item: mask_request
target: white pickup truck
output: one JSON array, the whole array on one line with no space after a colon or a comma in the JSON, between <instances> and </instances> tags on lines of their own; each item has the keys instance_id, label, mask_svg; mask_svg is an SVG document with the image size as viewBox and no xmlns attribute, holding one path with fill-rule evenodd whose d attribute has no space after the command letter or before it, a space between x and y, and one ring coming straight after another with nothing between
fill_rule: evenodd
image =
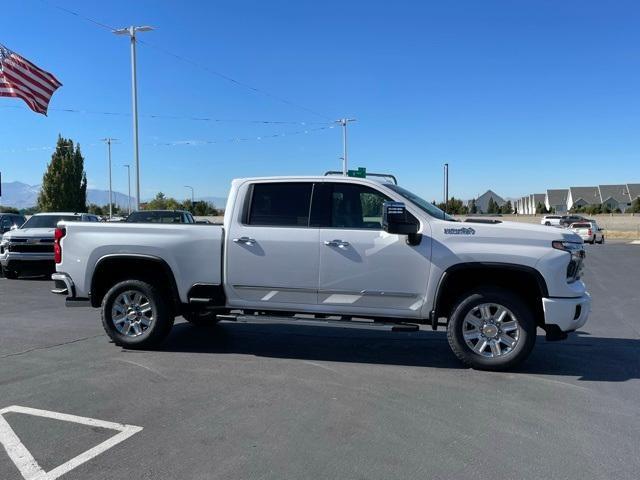
<instances>
[{"instance_id":1,"label":"white pickup truck","mask_svg":"<svg viewBox=\"0 0 640 480\"><path fill-rule=\"evenodd\" d=\"M394 184L344 176L240 178L232 182L223 225L61 223L56 233L55 252L57 267L54 292L67 295L67 305L101 306L103 327L116 344L129 348L147 348L158 344L167 336L178 314L195 324L211 324L235 314L334 317L342 321L365 318L388 325L446 327L450 346L458 359L475 368L497 370L512 367L527 357L535 344L537 327L544 329L549 340L562 339L586 323L592 301L580 278L584 255L582 239L568 230L492 220L458 222L416 195Z\"/></svg>"}]
</instances>

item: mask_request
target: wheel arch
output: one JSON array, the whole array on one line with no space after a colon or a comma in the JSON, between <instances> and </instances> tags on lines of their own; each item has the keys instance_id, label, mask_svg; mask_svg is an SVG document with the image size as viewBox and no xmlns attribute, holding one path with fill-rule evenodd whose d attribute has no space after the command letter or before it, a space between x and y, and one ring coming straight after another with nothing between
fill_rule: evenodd
<instances>
[{"instance_id":1,"label":"wheel arch","mask_svg":"<svg viewBox=\"0 0 640 480\"><path fill-rule=\"evenodd\" d=\"M548 296L548 289L545 279L539 271L532 267L524 265L496 262L468 262L453 265L447 268L441 277L437 287L432 310L430 314L433 327L438 326L438 319L444 317L448 318L456 301L462 293L476 287L491 285L508 289L515 292L525 299L532 309L536 322L540 326L544 325L544 316L541 299Z\"/></svg>"},{"instance_id":2,"label":"wheel arch","mask_svg":"<svg viewBox=\"0 0 640 480\"><path fill-rule=\"evenodd\" d=\"M157 256L142 254L108 254L98 259L94 267L89 293L92 307L99 307L107 291L114 285L120 281L127 280L142 280L157 285L170 295L173 305L177 312L180 311L181 305L178 288L173 271L165 260Z\"/></svg>"}]
</instances>

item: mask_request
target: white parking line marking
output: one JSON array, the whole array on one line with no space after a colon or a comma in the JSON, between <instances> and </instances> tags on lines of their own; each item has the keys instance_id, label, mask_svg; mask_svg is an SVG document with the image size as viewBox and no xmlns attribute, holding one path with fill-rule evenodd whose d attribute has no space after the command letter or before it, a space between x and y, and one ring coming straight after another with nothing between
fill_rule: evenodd
<instances>
[{"instance_id":1,"label":"white parking line marking","mask_svg":"<svg viewBox=\"0 0 640 480\"><path fill-rule=\"evenodd\" d=\"M55 480L66 473L127 439L131 436L141 431L143 427L123 424L56 412L18 406L11 406L0 410L0 442L22 475L25 480ZM80 424L95 427L114 430L120 432L112 437L55 468L46 472L41 468L2 415L7 413L18 413Z\"/></svg>"}]
</instances>

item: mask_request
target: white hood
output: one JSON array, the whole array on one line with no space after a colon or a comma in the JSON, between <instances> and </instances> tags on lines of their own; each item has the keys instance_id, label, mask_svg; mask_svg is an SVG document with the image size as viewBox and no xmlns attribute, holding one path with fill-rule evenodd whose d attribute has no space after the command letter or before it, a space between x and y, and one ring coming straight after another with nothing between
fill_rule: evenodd
<instances>
[{"instance_id":1,"label":"white hood","mask_svg":"<svg viewBox=\"0 0 640 480\"><path fill-rule=\"evenodd\" d=\"M11 230L7 232L2 236L3 240L8 240L11 238L54 238L55 228L28 228L22 229Z\"/></svg>"}]
</instances>

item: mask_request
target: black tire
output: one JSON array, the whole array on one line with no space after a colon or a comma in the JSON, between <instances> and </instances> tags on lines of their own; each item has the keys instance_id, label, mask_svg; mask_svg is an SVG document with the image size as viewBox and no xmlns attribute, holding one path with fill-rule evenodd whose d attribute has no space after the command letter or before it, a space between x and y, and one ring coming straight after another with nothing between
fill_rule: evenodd
<instances>
[{"instance_id":1,"label":"black tire","mask_svg":"<svg viewBox=\"0 0 640 480\"><path fill-rule=\"evenodd\" d=\"M550 226L551 224L551 223L547 221L546 223L545 221L545 225L547 226Z\"/></svg>"},{"instance_id":2,"label":"black tire","mask_svg":"<svg viewBox=\"0 0 640 480\"><path fill-rule=\"evenodd\" d=\"M17 279L19 275L19 272L14 270L8 269L6 267L2 267L2 273L5 278L10 279Z\"/></svg>"},{"instance_id":3,"label":"black tire","mask_svg":"<svg viewBox=\"0 0 640 480\"><path fill-rule=\"evenodd\" d=\"M219 321L216 314L212 311L203 310L199 311L195 311L187 312L183 313L183 318L193 325L199 327L210 327L216 325Z\"/></svg>"},{"instance_id":4,"label":"black tire","mask_svg":"<svg viewBox=\"0 0 640 480\"><path fill-rule=\"evenodd\" d=\"M101 313L103 327L114 343L120 346L132 349L156 347L168 336L174 322L174 314L162 291L152 284L138 280L126 280L116 284L107 292L102 302ZM121 333L116 326L112 314L114 304L121 294L129 291L137 292L147 299L152 309L153 319L145 330L137 336L132 336Z\"/></svg>"},{"instance_id":5,"label":"black tire","mask_svg":"<svg viewBox=\"0 0 640 480\"><path fill-rule=\"evenodd\" d=\"M454 354L465 364L475 369L497 371L506 370L514 367L526 359L533 349L536 339L536 325L532 310L519 296L508 290L500 288L479 288L462 295L452 310L447 329L447 337ZM475 307L487 303L499 305L511 311L516 318L519 326L517 342L511 351L500 356L490 357L475 352L466 342L463 337L464 319Z\"/></svg>"},{"instance_id":6,"label":"black tire","mask_svg":"<svg viewBox=\"0 0 640 480\"><path fill-rule=\"evenodd\" d=\"M599 243L602 244L606 243L605 242L605 238L603 235Z\"/></svg>"}]
</instances>

